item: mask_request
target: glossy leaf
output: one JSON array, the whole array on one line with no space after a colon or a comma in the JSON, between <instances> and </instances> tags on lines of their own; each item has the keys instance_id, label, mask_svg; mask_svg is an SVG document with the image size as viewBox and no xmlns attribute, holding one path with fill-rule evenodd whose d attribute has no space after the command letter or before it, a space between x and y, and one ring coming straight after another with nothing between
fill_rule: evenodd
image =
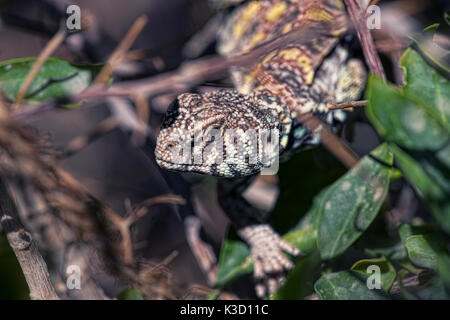
<instances>
[{"instance_id":1,"label":"glossy leaf","mask_svg":"<svg viewBox=\"0 0 450 320\"><path fill-rule=\"evenodd\" d=\"M383 300L388 298L381 289L369 289L366 283L366 278L359 273L352 271L340 271L342 272L332 273L324 275L315 283L314 288L320 300Z\"/></svg>"},{"instance_id":2,"label":"glossy leaf","mask_svg":"<svg viewBox=\"0 0 450 320\"><path fill-rule=\"evenodd\" d=\"M100 66L89 66L73 65L63 60L55 58L49 58L43 65L34 79L26 95L24 102L38 102L50 99L58 98L78 93L87 88L91 83ZM0 64L0 89L8 101L15 101L20 87L25 79L36 59L33 57L5 61Z\"/></svg>"},{"instance_id":3,"label":"glossy leaf","mask_svg":"<svg viewBox=\"0 0 450 320\"><path fill-rule=\"evenodd\" d=\"M410 260L417 266L434 270L438 270L438 253L443 249L443 245L441 240L437 236L433 234L423 234L419 235L413 235L406 238L405 244Z\"/></svg>"},{"instance_id":4,"label":"glossy leaf","mask_svg":"<svg viewBox=\"0 0 450 320\"><path fill-rule=\"evenodd\" d=\"M404 175L414 188L427 202L434 216L445 231L450 232L450 127L448 102L450 98L450 82L425 62L423 58L414 50L408 49L402 57L401 64L406 73L406 83L402 88L397 89L375 76L370 77L367 92L368 105L366 109L369 118L379 133L392 143L391 147L395 155L396 161Z\"/></svg>"},{"instance_id":5,"label":"glossy leaf","mask_svg":"<svg viewBox=\"0 0 450 320\"><path fill-rule=\"evenodd\" d=\"M450 97L450 84L448 80L437 71L429 66L427 64L418 52L410 48L405 51L405 52L401 58L400 65L404 69L406 85L403 88L404 93L410 97L415 99L424 105L433 110L440 121L448 128L450 128L450 109L449 105Z\"/></svg>"},{"instance_id":6,"label":"glossy leaf","mask_svg":"<svg viewBox=\"0 0 450 320\"><path fill-rule=\"evenodd\" d=\"M412 185L418 194L427 201L434 216L442 228L448 232L450 232L450 181L445 177L449 175L449 173L446 169L440 170L427 163L420 163L416 161L407 153L401 149L395 146L391 146L396 158L396 162L403 171L406 178Z\"/></svg>"},{"instance_id":7,"label":"glossy leaf","mask_svg":"<svg viewBox=\"0 0 450 320\"><path fill-rule=\"evenodd\" d=\"M391 85L386 83L378 77L373 75L369 77L367 93L368 104L366 110L368 116L372 123L380 134L390 141L410 150L439 150L447 143L450 131L441 121L442 117L438 112L422 104L413 98L406 95Z\"/></svg>"},{"instance_id":8,"label":"glossy leaf","mask_svg":"<svg viewBox=\"0 0 450 320\"><path fill-rule=\"evenodd\" d=\"M230 230L229 233L222 246L219 262L219 268L216 283L217 286L222 286L238 276L252 272L253 264L250 256L250 252L248 246L243 241L239 239L235 233Z\"/></svg>"},{"instance_id":9,"label":"glossy leaf","mask_svg":"<svg viewBox=\"0 0 450 320\"><path fill-rule=\"evenodd\" d=\"M373 275L373 271L370 271L369 267L373 266L377 266L380 270L380 274L381 286L384 291L388 293L397 276L396 270L388 260L384 258L380 258L376 259L367 259L361 260L355 263L350 269L356 272L360 272L363 275L368 277Z\"/></svg>"},{"instance_id":10,"label":"glossy leaf","mask_svg":"<svg viewBox=\"0 0 450 320\"><path fill-rule=\"evenodd\" d=\"M391 153L386 145L382 145L373 151L370 156L365 157L353 168L331 186L327 190L320 207L320 216L318 226L318 246L322 259L330 259L335 257L344 252L353 242L357 240L368 227L376 216L385 198L389 187L390 175L393 158Z\"/></svg>"},{"instance_id":11,"label":"glossy leaf","mask_svg":"<svg viewBox=\"0 0 450 320\"><path fill-rule=\"evenodd\" d=\"M272 298L275 300L297 300L302 299L312 291L314 279L319 275L320 269L319 267L320 263L320 256L317 250L315 250L306 257L297 258L294 269L288 273L285 283L279 288Z\"/></svg>"}]
</instances>

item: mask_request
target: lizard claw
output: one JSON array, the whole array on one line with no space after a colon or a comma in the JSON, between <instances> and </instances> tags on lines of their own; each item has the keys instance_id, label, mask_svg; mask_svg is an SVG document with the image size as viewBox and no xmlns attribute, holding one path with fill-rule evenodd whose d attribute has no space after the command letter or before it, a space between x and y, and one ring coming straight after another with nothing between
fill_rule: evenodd
<instances>
[{"instance_id":1,"label":"lizard claw","mask_svg":"<svg viewBox=\"0 0 450 320\"><path fill-rule=\"evenodd\" d=\"M284 252L295 256L300 254L300 251L292 245L286 242L266 223L261 225L252 225L239 230L239 235L250 245L251 255L254 265L254 277L257 282L256 291L257 296L261 298L265 297L267 293L273 294L284 280L284 275L285 271L292 269L294 265L284 254Z\"/></svg>"}]
</instances>

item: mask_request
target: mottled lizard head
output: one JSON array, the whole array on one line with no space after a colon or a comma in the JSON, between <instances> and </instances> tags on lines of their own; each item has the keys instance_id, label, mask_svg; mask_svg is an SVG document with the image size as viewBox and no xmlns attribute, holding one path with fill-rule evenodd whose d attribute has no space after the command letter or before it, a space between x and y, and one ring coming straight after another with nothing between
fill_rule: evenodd
<instances>
[{"instance_id":1,"label":"mottled lizard head","mask_svg":"<svg viewBox=\"0 0 450 320\"><path fill-rule=\"evenodd\" d=\"M260 172L263 168L270 167L278 158L279 131L278 116L274 108L270 108L270 101L259 100L255 95L244 96L233 90L220 90L203 94L182 94L172 103L168 109L157 139L157 144L155 152L156 160L160 167L171 170L186 171L224 177L239 177L251 175Z\"/></svg>"}]
</instances>

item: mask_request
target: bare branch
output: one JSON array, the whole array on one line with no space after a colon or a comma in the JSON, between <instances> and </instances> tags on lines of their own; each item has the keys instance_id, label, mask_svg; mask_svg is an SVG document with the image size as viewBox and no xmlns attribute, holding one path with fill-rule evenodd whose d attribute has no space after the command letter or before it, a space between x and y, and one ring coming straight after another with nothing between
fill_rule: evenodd
<instances>
[{"instance_id":1,"label":"bare branch","mask_svg":"<svg viewBox=\"0 0 450 320\"><path fill-rule=\"evenodd\" d=\"M323 123L315 117L310 113L306 113L297 116L298 121L300 121L310 132L319 133L322 144L344 164L347 168L351 168L359 161L359 157L338 137L334 134L332 132L325 123Z\"/></svg>"},{"instance_id":2,"label":"bare branch","mask_svg":"<svg viewBox=\"0 0 450 320\"><path fill-rule=\"evenodd\" d=\"M143 216L148 213L148 207L158 204L164 203L168 203L181 205L185 204L185 200L177 195L163 195L154 197L147 200L141 203L124 217L119 216L118 214L107 208L106 208L104 212L106 216L120 233L122 242L122 251L125 263L130 264L134 263L134 259L133 248L132 240L130 232L130 226Z\"/></svg>"},{"instance_id":3,"label":"bare branch","mask_svg":"<svg viewBox=\"0 0 450 320\"><path fill-rule=\"evenodd\" d=\"M202 270L206 276L209 285L213 285L217 278L218 267L217 264L217 259L210 245L201 240L200 235L201 222L197 217L192 216L185 219L185 223L186 237L191 250L195 257L197 261L199 266Z\"/></svg>"},{"instance_id":4,"label":"bare branch","mask_svg":"<svg viewBox=\"0 0 450 320\"><path fill-rule=\"evenodd\" d=\"M6 234L8 241L16 256L20 265L30 291L30 298L33 300L55 300L59 299L51 282L47 266L44 260L34 244L33 240L30 233L26 231L19 218L16 207L9 193L3 177L0 177L0 218L1 224Z\"/></svg>"},{"instance_id":5,"label":"bare branch","mask_svg":"<svg viewBox=\"0 0 450 320\"><path fill-rule=\"evenodd\" d=\"M137 18L127 33L113 53L108 60L103 68L98 75L94 81L94 83L99 84L104 84L108 79L112 73L117 64L121 62L126 55L127 52L134 42L146 24L148 20L146 16L141 16Z\"/></svg>"},{"instance_id":6,"label":"bare branch","mask_svg":"<svg viewBox=\"0 0 450 320\"><path fill-rule=\"evenodd\" d=\"M366 100L361 100L363 101L353 101L337 104L330 104L332 103L327 104L327 107L332 110L335 109L351 109L355 107L361 107L366 106L367 102Z\"/></svg>"},{"instance_id":7,"label":"bare branch","mask_svg":"<svg viewBox=\"0 0 450 320\"><path fill-rule=\"evenodd\" d=\"M370 31L367 27L367 17L365 11L361 9L359 5L356 0L344 0L347 6L347 9L356 31L361 44L366 61L371 71L384 79L386 78L380 59L377 53L375 45Z\"/></svg>"}]
</instances>

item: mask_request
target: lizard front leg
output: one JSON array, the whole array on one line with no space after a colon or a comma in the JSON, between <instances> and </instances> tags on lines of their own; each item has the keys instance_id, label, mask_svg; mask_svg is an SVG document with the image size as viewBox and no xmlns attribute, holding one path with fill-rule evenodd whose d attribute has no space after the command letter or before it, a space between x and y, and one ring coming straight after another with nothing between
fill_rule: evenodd
<instances>
[{"instance_id":1,"label":"lizard front leg","mask_svg":"<svg viewBox=\"0 0 450 320\"><path fill-rule=\"evenodd\" d=\"M254 267L254 276L256 283L255 289L257 296L261 298L265 297L267 293L273 294L284 279L285 272L293 267L293 263L286 257L284 253L292 255L299 255L300 251L297 248L286 242L277 234L269 224L262 222L261 213L244 199L242 192L251 184L252 178L234 180L226 179L219 180L218 187L218 199L221 206L237 230L239 236L249 245Z\"/></svg>"}]
</instances>

